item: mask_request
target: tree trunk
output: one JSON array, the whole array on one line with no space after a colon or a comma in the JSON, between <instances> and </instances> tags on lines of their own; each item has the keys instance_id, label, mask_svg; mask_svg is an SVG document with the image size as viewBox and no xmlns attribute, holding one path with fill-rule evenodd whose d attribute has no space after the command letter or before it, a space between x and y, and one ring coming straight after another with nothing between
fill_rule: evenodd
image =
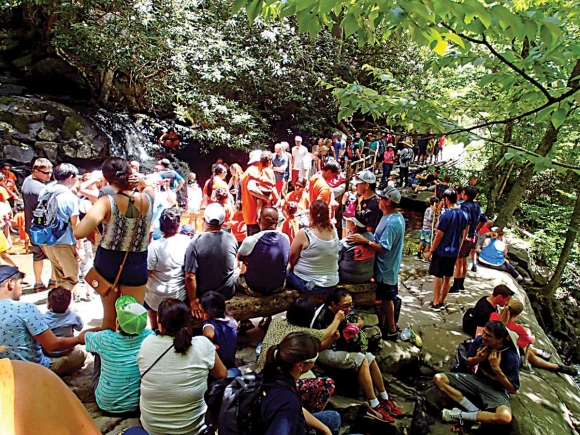
<instances>
[{"instance_id":1,"label":"tree trunk","mask_svg":"<svg viewBox=\"0 0 580 435\"><path fill-rule=\"evenodd\" d=\"M508 196L502 208L499 216L495 225L501 228L505 227L513 215L519 204L534 174L534 165L528 162L521 171ZM535 150L535 153L544 157L549 153L557 139L558 132L550 122L539 145Z\"/></svg>"},{"instance_id":2,"label":"tree trunk","mask_svg":"<svg viewBox=\"0 0 580 435\"><path fill-rule=\"evenodd\" d=\"M580 228L580 192L576 191L576 201L570 220L569 226L566 233L564 246L563 246L558 263L550 280L547 285L541 288L541 292L550 300L552 299L557 288L559 287L561 279L567 265L571 252L573 246ZM571 185L577 185L580 178L576 173L575 175L575 183Z\"/></svg>"},{"instance_id":3,"label":"tree trunk","mask_svg":"<svg viewBox=\"0 0 580 435\"><path fill-rule=\"evenodd\" d=\"M496 209L496 205L500 195L500 186L505 182L506 178L505 172L504 174L503 172L498 182L493 181L490 190L486 210L486 215L492 217L495 213ZM507 146L502 146L497 156L495 156L490 166L490 171L492 180L497 180L498 170L497 165L507 151ZM505 128L503 142L508 145L511 142L513 134L513 122L509 122Z\"/></svg>"},{"instance_id":4,"label":"tree trunk","mask_svg":"<svg viewBox=\"0 0 580 435\"><path fill-rule=\"evenodd\" d=\"M102 83L98 102L103 106L107 104L110 94L112 88L114 76L114 71L108 68L103 75Z\"/></svg>"}]
</instances>

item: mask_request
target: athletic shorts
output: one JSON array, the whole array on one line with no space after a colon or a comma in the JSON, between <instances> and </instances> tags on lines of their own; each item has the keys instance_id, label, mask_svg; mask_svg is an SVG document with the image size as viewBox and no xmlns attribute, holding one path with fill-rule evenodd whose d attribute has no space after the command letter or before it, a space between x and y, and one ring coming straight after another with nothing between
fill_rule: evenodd
<instances>
[{"instance_id":1,"label":"athletic shorts","mask_svg":"<svg viewBox=\"0 0 580 435\"><path fill-rule=\"evenodd\" d=\"M392 285L386 284L381 282L377 282L376 296L376 300L381 300L379 301L387 300L394 301L398 294L398 284Z\"/></svg>"},{"instance_id":2,"label":"athletic shorts","mask_svg":"<svg viewBox=\"0 0 580 435\"><path fill-rule=\"evenodd\" d=\"M468 396L475 396L483 405L483 410L494 411L500 406L506 406L511 409L511 406L508 392L504 389L503 391L499 391L491 386L479 380L475 375L460 373L445 373L445 375L449 380L451 386Z\"/></svg>"},{"instance_id":3,"label":"athletic shorts","mask_svg":"<svg viewBox=\"0 0 580 435\"><path fill-rule=\"evenodd\" d=\"M456 259L456 257L443 257L433 252L431 262L429 268L429 274L438 278L449 277L453 276Z\"/></svg>"},{"instance_id":4,"label":"athletic shorts","mask_svg":"<svg viewBox=\"0 0 580 435\"><path fill-rule=\"evenodd\" d=\"M322 364L334 368L356 370L357 372L364 360L367 359L369 365L375 360L375 356L370 353L338 351L328 349L319 353L318 361Z\"/></svg>"},{"instance_id":5,"label":"athletic shorts","mask_svg":"<svg viewBox=\"0 0 580 435\"><path fill-rule=\"evenodd\" d=\"M42 247L41 246L33 245L31 242L31 248L34 262L41 261L48 258L45 253Z\"/></svg>"},{"instance_id":6,"label":"athletic shorts","mask_svg":"<svg viewBox=\"0 0 580 435\"><path fill-rule=\"evenodd\" d=\"M474 239L469 239L471 240L464 240L457 258L464 258L468 257L471 251L471 250L475 248L475 244Z\"/></svg>"},{"instance_id":7,"label":"athletic shorts","mask_svg":"<svg viewBox=\"0 0 580 435\"><path fill-rule=\"evenodd\" d=\"M420 239L420 243L425 244L423 245L429 246L431 245L432 231L429 231L421 230Z\"/></svg>"}]
</instances>

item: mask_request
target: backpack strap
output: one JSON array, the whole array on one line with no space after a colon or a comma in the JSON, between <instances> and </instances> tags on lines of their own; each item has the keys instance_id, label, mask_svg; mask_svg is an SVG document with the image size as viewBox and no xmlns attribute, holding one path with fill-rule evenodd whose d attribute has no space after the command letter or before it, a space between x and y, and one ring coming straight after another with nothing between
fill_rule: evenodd
<instances>
[{"instance_id":1,"label":"backpack strap","mask_svg":"<svg viewBox=\"0 0 580 435\"><path fill-rule=\"evenodd\" d=\"M173 342L171 345L171 346L164 351L151 365L142 375L141 373L141 378L142 378L155 366L157 362L171 350L174 346Z\"/></svg>"}]
</instances>

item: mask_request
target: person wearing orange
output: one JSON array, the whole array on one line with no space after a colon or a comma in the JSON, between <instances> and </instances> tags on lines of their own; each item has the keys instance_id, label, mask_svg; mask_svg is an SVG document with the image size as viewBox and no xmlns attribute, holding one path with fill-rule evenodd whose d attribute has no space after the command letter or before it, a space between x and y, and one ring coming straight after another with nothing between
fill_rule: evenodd
<instances>
[{"instance_id":1,"label":"person wearing orange","mask_svg":"<svg viewBox=\"0 0 580 435\"><path fill-rule=\"evenodd\" d=\"M215 193L217 189L222 188L228 191L228 184L224 181L226 177L228 172L225 166L221 165L216 165L214 172L208 181L204 184L203 192L202 209L206 209L204 208L211 203L218 202L215 197Z\"/></svg>"},{"instance_id":2,"label":"person wearing orange","mask_svg":"<svg viewBox=\"0 0 580 435\"><path fill-rule=\"evenodd\" d=\"M298 209L296 202L291 201L286 204L286 209L287 217L281 225L280 230L282 233L287 235L291 245L297 233L299 230L299 224L295 216Z\"/></svg>"},{"instance_id":3,"label":"person wearing orange","mask_svg":"<svg viewBox=\"0 0 580 435\"><path fill-rule=\"evenodd\" d=\"M295 183L295 190L287 195L286 194L284 210L289 202L296 202L299 211L308 210L310 206L310 202L308 192L305 191L305 179L298 179Z\"/></svg>"},{"instance_id":4,"label":"person wearing orange","mask_svg":"<svg viewBox=\"0 0 580 435\"><path fill-rule=\"evenodd\" d=\"M316 201L320 200L330 206L332 197L329 182L336 178L340 171L340 165L333 159L326 162L323 167L321 173L316 174L310 178L309 196L309 200L311 204Z\"/></svg>"},{"instance_id":5,"label":"person wearing orange","mask_svg":"<svg viewBox=\"0 0 580 435\"><path fill-rule=\"evenodd\" d=\"M242 241L247 237L247 230L246 225L243 218L243 213L241 207L238 202L237 208L235 212L227 224L227 226L231 231L235 238L238 243L238 247L240 246Z\"/></svg>"},{"instance_id":6,"label":"person wearing orange","mask_svg":"<svg viewBox=\"0 0 580 435\"><path fill-rule=\"evenodd\" d=\"M264 206L275 205L279 202L279 196L276 187L276 180L272 165L273 158L272 153L268 151L261 152L260 163L261 174L257 185L264 195L268 196L268 200L264 201L258 198L257 205L257 211L259 217L261 210Z\"/></svg>"},{"instance_id":7,"label":"person wearing orange","mask_svg":"<svg viewBox=\"0 0 580 435\"><path fill-rule=\"evenodd\" d=\"M247 228L247 235L249 236L257 233L261 230L258 224L258 218L257 203L259 199L265 201L269 201L269 195L263 193L259 185L262 176L261 161L262 155L266 156L266 153L272 155L267 151L255 150L250 153L248 167L242 176L240 184L243 217Z\"/></svg>"},{"instance_id":8,"label":"person wearing orange","mask_svg":"<svg viewBox=\"0 0 580 435\"><path fill-rule=\"evenodd\" d=\"M224 207L225 213L225 217L224 224L227 228L234 214L234 211L232 207L229 202L229 195L227 190L223 188L218 188L215 192L214 197L215 195L216 202L220 204Z\"/></svg>"}]
</instances>

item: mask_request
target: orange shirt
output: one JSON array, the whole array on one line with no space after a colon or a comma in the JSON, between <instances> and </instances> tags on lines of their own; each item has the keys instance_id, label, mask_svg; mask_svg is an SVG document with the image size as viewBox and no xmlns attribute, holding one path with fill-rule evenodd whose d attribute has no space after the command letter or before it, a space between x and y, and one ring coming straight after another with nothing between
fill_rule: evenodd
<instances>
[{"instance_id":1,"label":"orange shirt","mask_svg":"<svg viewBox=\"0 0 580 435\"><path fill-rule=\"evenodd\" d=\"M298 210L309 210L310 202L308 196L304 190L301 192L295 190L287 195L285 199L285 204L292 201L298 203Z\"/></svg>"},{"instance_id":2,"label":"orange shirt","mask_svg":"<svg viewBox=\"0 0 580 435\"><path fill-rule=\"evenodd\" d=\"M274 172L271 167L263 168L261 172L261 177L258 183L259 188L264 189L262 190L270 191L272 195L270 199L275 203L277 202L279 198L277 190L275 187L276 185L276 181L275 177Z\"/></svg>"},{"instance_id":3,"label":"orange shirt","mask_svg":"<svg viewBox=\"0 0 580 435\"><path fill-rule=\"evenodd\" d=\"M229 192L228 186L226 182L219 177L215 175L213 182L212 191L208 193L208 186L211 179L211 178L207 181L206 182L203 189L203 193L204 195L208 195L209 199L208 201L208 205L214 202L216 202L213 194L218 188L222 188L226 190L226 192Z\"/></svg>"},{"instance_id":4,"label":"orange shirt","mask_svg":"<svg viewBox=\"0 0 580 435\"><path fill-rule=\"evenodd\" d=\"M0 202L4 202L8 200L10 197L9 193L8 192L4 187L0 186Z\"/></svg>"},{"instance_id":5,"label":"orange shirt","mask_svg":"<svg viewBox=\"0 0 580 435\"><path fill-rule=\"evenodd\" d=\"M330 187L326 181L322 176L322 174L316 174L311 177L309 182L310 184L309 190L310 200L310 205L315 201L320 200L324 202L329 206L331 201L331 191Z\"/></svg>"},{"instance_id":6,"label":"orange shirt","mask_svg":"<svg viewBox=\"0 0 580 435\"><path fill-rule=\"evenodd\" d=\"M282 223L280 231L288 236L289 240L291 245L297 233L299 230L299 224L295 217L290 217L292 218L288 218Z\"/></svg>"},{"instance_id":7,"label":"orange shirt","mask_svg":"<svg viewBox=\"0 0 580 435\"><path fill-rule=\"evenodd\" d=\"M227 202L221 205L223 206L225 211L225 215L224 224L230 222L234 214L234 211L231 205Z\"/></svg>"},{"instance_id":8,"label":"orange shirt","mask_svg":"<svg viewBox=\"0 0 580 435\"><path fill-rule=\"evenodd\" d=\"M242 209L244 221L247 225L253 225L257 224L257 198L249 192L247 186L250 181L254 181L259 182L262 174L258 165L253 165L248 167L248 168L241 177L240 188L241 193Z\"/></svg>"},{"instance_id":9,"label":"orange shirt","mask_svg":"<svg viewBox=\"0 0 580 435\"><path fill-rule=\"evenodd\" d=\"M236 211L233 215L230 221L231 225L231 229L232 233L236 239L236 241L240 242L244 240L247 236L247 229L244 220L242 211Z\"/></svg>"}]
</instances>

